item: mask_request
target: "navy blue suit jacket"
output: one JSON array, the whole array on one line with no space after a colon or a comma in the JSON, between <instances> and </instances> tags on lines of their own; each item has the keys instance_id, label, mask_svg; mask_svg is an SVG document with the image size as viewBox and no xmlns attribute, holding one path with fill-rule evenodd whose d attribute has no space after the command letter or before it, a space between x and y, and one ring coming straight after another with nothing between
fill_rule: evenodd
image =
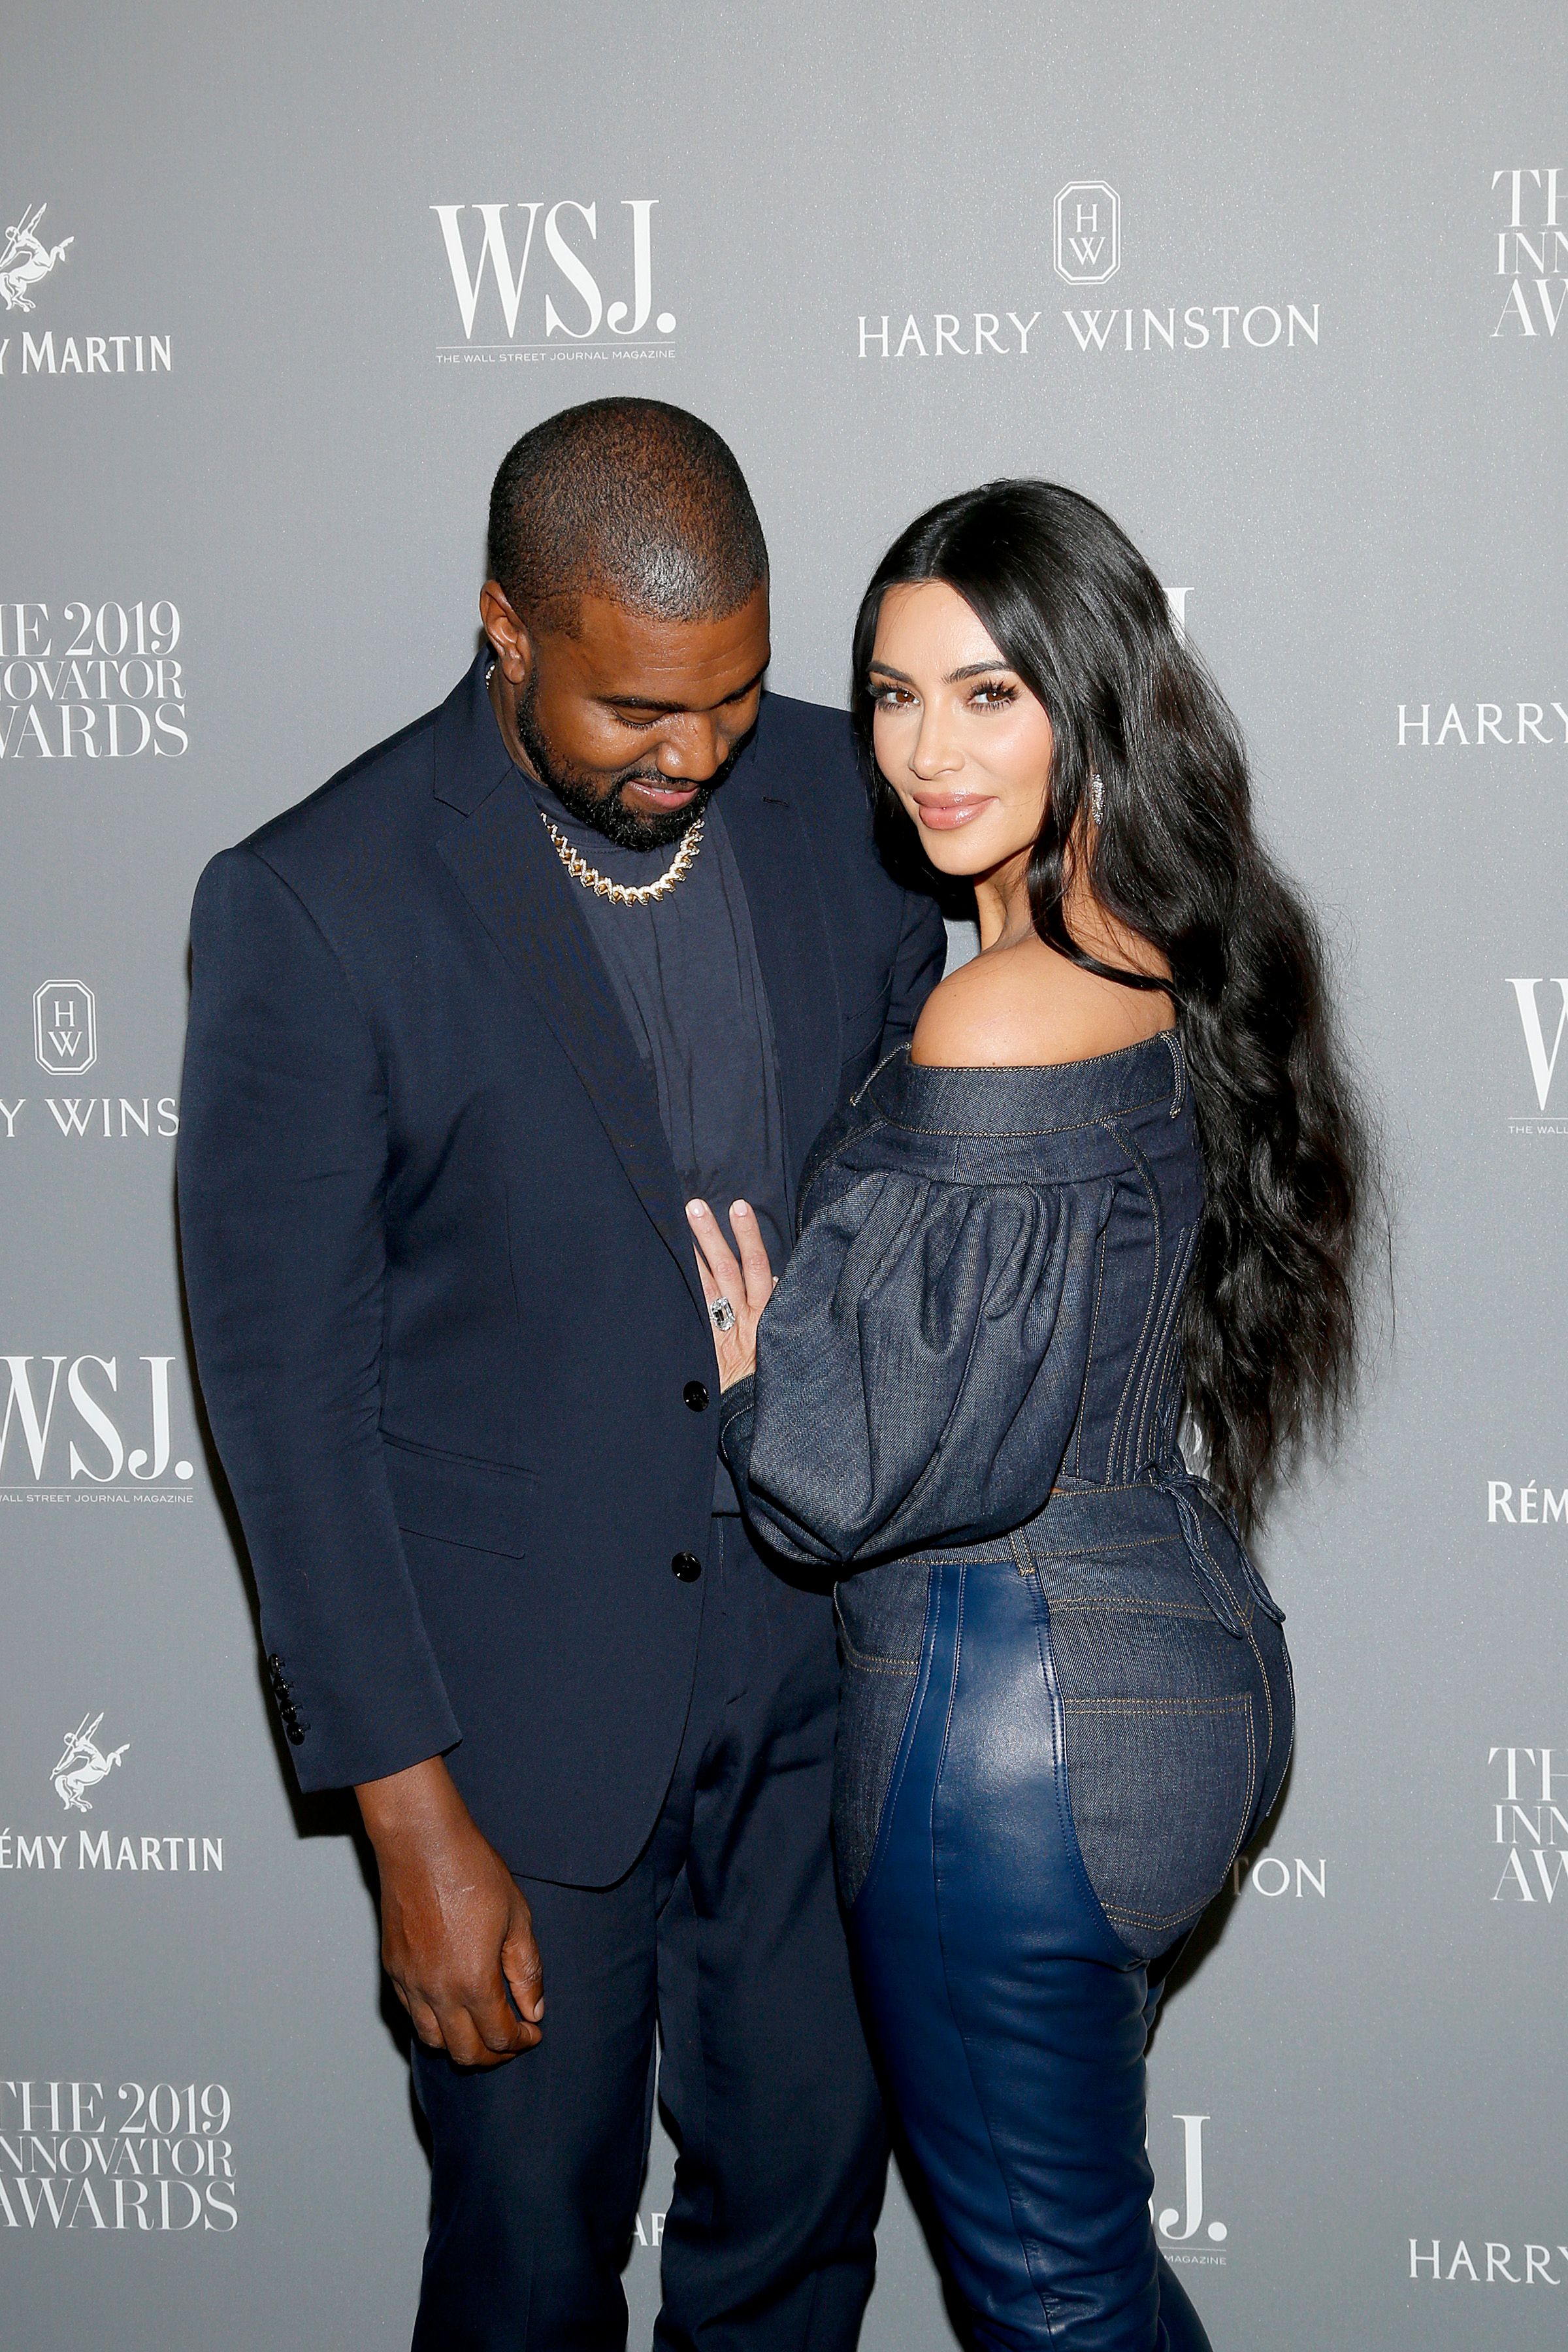
<instances>
[{"instance_id":1,"label":"navy blue suit jacket","mask_svg":"<svg viewBox=\"0 0 1568 2352\"><path fill-rule=\"evenodd\" d=\"M254 1565L272 1681L304 1789L357 1783L443 1751L476 1820L516 1872L607 1885L636 1859L668 1781L688 1706L704 1586L671 1571L674 1557L707 1547L719 1383L679 1189L647 1074L568 880L510 761L485 693L481 657L444 704L206 867L193 908L194 981L179 1151L180 1224L200 1381ZM942 927L932 903L900 890L879 866L845 717L769 694L720 802L745 886L774 1025L794 1172L838 1102L910 1029L942 965Z\"/></svg>"}]
</instances>

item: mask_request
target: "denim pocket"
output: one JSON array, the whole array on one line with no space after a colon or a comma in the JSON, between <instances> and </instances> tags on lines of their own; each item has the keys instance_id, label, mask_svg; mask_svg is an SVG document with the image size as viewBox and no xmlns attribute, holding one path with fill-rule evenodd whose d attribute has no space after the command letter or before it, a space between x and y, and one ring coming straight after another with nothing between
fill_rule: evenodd
<instances>
[{"instance_id":1,"label":"denim pocket","mask_svg":"<svg viewBox=\"0 0 1568 2352\"><path fill-rule=\"evenodd\" d=\"M1211 1699L1094 1700L1064 1706L1068 1805L1085 1869L1106 1919L1136 1957L1151 1960L1194 1921L1222 1887L1249 1817L1258 1763L1251 1697L1238 1695Z\"/></svg>"},{"instance_id":2,"label":"denim pocket","mask_svg":"<svg viewBox=\"0 0 1568 2352\"><path fill-rule=\"evenodd\" d=\"M1269 1749L1268 1697L1255 1643L1234 1638L1216 1613L1181 1534L1036 1559L1035 1570L1047 1608L1050 1651L1061 1707L1068 1805L1088 1880L1110 1926L1135 1956L1152 1959L1194 1920L1221 1887L1251 1815ZM1246 1601L1239 1569L1222 1552L1215 1567ZM1208 1521L1205 1538L1216 1540L1218 1522Z\"/></svg>"},{"instance_id":3,"label":"denim pocket","mask_svg":"<svg viewBox=\"0 0 1568 2352\"><path fill-rule=\"evenodd\" d=\"M900 1560L847 1580L836 1589L834 1603L839 1635L841 1678L833 1792L834 1846L841 1895L846 1907L852 1907L869 1874L921 1669L931 1574L925 1564Z\"/></svg>"}]
</instances>

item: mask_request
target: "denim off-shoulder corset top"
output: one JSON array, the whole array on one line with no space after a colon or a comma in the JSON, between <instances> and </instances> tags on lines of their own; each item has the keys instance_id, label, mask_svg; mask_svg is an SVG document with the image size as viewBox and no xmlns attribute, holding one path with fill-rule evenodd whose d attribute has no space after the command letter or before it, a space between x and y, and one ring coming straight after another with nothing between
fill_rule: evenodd
<instances>
[{"instance_id":1,"label":"denim off-shoulder corset top","mask_svg":"<svg viewBox=\"0 0 1568 2352\"><path fill-rule=\"evenodd\" d=\"M817 1140L801 1183L796 1248L760 1324L756 1375L726 1391L721 1424L724 1453L759 1531L785 1556L825 1563L864 1563L939 1542L975 1542L1022 1525L1047 1504L1054 1486L1117 1487L1186 1478L1176 1443L1183 1384L1180 1308L1204 1203L1203 1172L1189 1080L1177 1032L1171 1029L1121 1051L1062 1066L959 1068L914 1065L905 1046L883 1064Z\"/></svg>"}]
</instances>

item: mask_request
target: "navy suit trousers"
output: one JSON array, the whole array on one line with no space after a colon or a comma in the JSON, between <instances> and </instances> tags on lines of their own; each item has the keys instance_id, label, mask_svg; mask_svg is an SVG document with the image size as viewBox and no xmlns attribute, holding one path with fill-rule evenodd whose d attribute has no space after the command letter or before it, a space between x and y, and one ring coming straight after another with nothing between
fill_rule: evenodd
<instances>
[{"instance_id":1,"label":"navy suit trousers","mask_svg":"<svg viewBox=\"0 0 1568 2352\"><path fill-rule=\"evenodd\" d=\"M546 2008L542 2043L492 2071L467 2071L416 2043L415 2084L434 2139L431 2229L414 2352L620 2352L628 2322L620 2277L630 2250L650 2134L658 2029L659 2102L679 2151L674 2198L664 2228L659 2352L852 2352L870 2284L887 2148L881 2108L856 2004L830 1856L828 1821L838 1671L830 1599L785 1583L760 1560L737 1517L714 1518L703 1567L703 1616L691 1706L674 1775L648 1846L615 1886L591 1890L522 1877L542 1951Z\"/></svg>"}]
</instances>

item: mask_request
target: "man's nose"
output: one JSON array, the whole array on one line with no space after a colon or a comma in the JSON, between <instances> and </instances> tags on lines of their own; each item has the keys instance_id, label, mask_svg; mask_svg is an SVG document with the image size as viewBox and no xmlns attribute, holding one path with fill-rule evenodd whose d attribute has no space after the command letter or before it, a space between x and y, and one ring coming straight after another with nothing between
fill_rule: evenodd
<instances>
[{"instance_id":1,"label":"man's nose","mask_svg":"<svg viewBox=\"0 0 1568 2352\"><path fill-rule=\"evenodd\" d=\"M668 724L655 757L659 772L671 779L696 783L707 782L718 771L728 755L728 743L714 720L704 714L684 714Z\"/></svg>"}]
</instances>

